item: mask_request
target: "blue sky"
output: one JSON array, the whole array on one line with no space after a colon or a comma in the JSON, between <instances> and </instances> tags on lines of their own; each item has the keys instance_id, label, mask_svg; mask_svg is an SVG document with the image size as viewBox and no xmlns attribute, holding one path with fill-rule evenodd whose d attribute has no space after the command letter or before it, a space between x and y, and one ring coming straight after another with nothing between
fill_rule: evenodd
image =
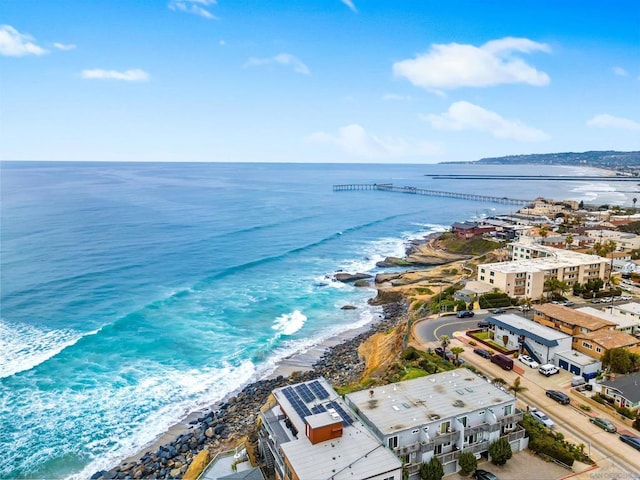
<instances>
[{"instance_id":1,"label":"blue sky","mask_svg":"<svg viewBox=\"0 0 640 480\"><path fill-rule=\"evenodd\" d=\"M597 150L640 150L640 3L636 0L517 0L415 0L411 1L319 0L289 1L173 0L1 0L0 9L0 159L7 160L184 161L430 163L515 154Z\"/></svg>"}]
</instances>

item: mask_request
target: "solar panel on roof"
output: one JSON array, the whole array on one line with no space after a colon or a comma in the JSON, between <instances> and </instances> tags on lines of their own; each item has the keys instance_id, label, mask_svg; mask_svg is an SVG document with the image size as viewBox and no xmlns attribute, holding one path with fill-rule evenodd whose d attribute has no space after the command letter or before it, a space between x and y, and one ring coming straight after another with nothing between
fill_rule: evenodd
<instances>
[{"instance_id":1,"label":"solar panel on roof","mask_svg":"<svg viewBox=\"0 0 640 480\"><path fill-rule=\"evenodd\" d=\"M335 409L337 413L341 416L345 425L351 425L353 422L353 420L337 402L332 401L327 404L330 407Z\"/></svg>"},{"instance_id":2,"label":"solar panel on roof","mask_svg":"<svg viewBox=\"0 0 640 480\"><path fill-rule=\"evenodd\" d=\"M296 391L305 402L310 402L314 400L315 400L315 396L306 384L301 384L295 387Z\"/></svg>"},{"instance_id":3,"label":"solar panel on roof","mask_svg":"<svg viewBox=\"0 0 640 480\"><path fill-rule=\"evenodd\" d=\"M312 408L311 411L313 414L317 414L319 413L326 412L326 408L324 406L320 404L321 405L317 405Z\"/></svg>"},{"instance_id":4,"label":"solar panel on roof","mask_svg":"<svg viewBox=\"0 0 640 480\"><path fill-rule=\"evenodd\" d=\"M322 400L323 399L329 398L330 395L318 380L315 380L309 384L310 389L311 389L317 398Z\"/></svg>"}]
</instances>

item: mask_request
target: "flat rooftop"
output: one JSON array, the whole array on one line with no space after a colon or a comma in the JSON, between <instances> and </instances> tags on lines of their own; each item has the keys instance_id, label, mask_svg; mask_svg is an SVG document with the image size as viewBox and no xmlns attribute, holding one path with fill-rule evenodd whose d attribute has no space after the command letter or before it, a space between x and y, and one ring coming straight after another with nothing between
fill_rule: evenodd
<instances>
[{"instance_id":1,"label":"flat rooftop","mask_svg":"<svg viewBox=\"0 0 640 480\"><path fill-rule=\"evenodd\" d=\"M486 319L488 321L502 327L509 327L518 333L537 340L546 345L556 345L559 339L560 340L572 337L562 332L540 324L532 320L527 319L515 314L508 313L504 314L491 316Z\"/></svg>"},{"instance_id":2,"label":"flat rooftop","mask_svg":"<svg viewBox=\"0 0 640 480\"><path fill-rule=\"evenodd\" d=\"M602 319L613 323L622 328L629 328L640 324L640 318L636 316L625 315L618 312L615 306L613 310L611 307L606 307L602 310L592 307L583 307L576 309L576 310Z\"/></svg>"},{"instance_id":3,"label":"flat rooftop","mask_svg":"<svg viewBox=\"0 0 640 480\"><path fill-rule=\"evenodd\" d=\"M428 424L476 410L514 401L514 397L508 393L501 390L469 370L463 369L440 373L348 394L347 398L384 436L410 428Z\"/></svg>"},{"instance_id":4,"label":"flat rooftop","mask_svg":"<svg viewBox=\"0 0 640 480\"><path fill-rule=\"evenodd\" d=\"M596 363L600 363L600 361L582 353L575 350L570 350L566 351L556 353L556 355L571 361L571 362L582 367L588 366Z\"/></svg>"},{"instance_id":5,"label":"flat rooftop","mask_svg":"<svg viewBox=\"0 0 640 480\"><path fill-rule=\"evenodd\" d=\"M336 480L365 478L400 469L402 465L399 459L376 438L371 432L354 414L323 377L314 380L276 389L272 392L277 403L264 414L273 421L282 411L297 430L297 436L286 425L283 421L271 426L277 435L281 449L300 479L331 478ZM343 437L312 444L306 435L306 423L315 428L342 420L343 426Z\"/></svg>"},{"instance_id":6,"label":"flat rooftop","mask_svg":"<svg viewBox=\"0 0 640 480\"><path fill-rule=\"evenodd\" d=\"M629 302L631 303L617 305L614 308L622 312L626 312L629 314L636 315L640 315L640 303L634 302Z\"/></svg>"},{"instance_id":7,"label":"flat rooftop","mask_svg":"<svg viewBox=\"0 0 640 480\"><path fill-rule=\"evenodd\" d=\"M551 269L584 265L599 264L608 261L602 257L577 253L572 251L571 255L555 257L541 257L529 259L522 259L505 262L490 263L480 265L499 272L505 273L534 272L547 271Z\"/></svg>"}]
</instances>

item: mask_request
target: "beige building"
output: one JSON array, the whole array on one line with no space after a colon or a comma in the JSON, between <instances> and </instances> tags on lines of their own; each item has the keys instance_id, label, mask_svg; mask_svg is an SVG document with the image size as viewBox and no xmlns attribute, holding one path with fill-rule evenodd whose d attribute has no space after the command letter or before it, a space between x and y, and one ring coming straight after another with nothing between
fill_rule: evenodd
<instances>
[{"instance_id":1,"label":"beige building","mask_svg":"<svg viewBox=\"0 0 640 480\"><path fill-rule=\"evenodd\" d=\"M622 252L630 252L640 248L640 236L630 233L612 230L605 230L596 229L592 230L587 230L584 234L594 239L594 241L605 241L609 240L615 242L617 251Z\"/></svg>"},{"instance_id":2,"label":"beige building","mask_svg":"<svg viewBox=\"0 0 640 480\"><path fill-rule=\"evenodd\" d=\"M533 244L528 248L523 244L516 244L518 249L524 248L523 255L528 255L528 258L516 260L516 253L520 254L520 250L514 250L513 260L509 262L503 262L479 265L478 269L477 280L503 291L513 297L526 297L535 299L543 295L545 281L550 278L555 278L572 286L577 283L584 284L589 280L598 279L607 280L608 260L596 255L590 255Z\"/></svg>"}]
</instances>

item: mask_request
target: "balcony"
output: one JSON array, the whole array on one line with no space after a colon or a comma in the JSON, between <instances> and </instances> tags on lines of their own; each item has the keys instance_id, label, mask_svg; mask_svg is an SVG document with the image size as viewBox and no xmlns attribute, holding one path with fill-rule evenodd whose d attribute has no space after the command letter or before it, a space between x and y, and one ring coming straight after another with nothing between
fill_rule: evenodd
<instances>
[{"instance_id":1,"label":"balcony","mask_svg":"<svg viewBox=\"0 0 640 480\"><path fill-rule=\"evenodd\" d=\"M485 422L483 423L478 425L472 426L465 428L465 435L475 434L480 432L489 431L491 426L489 423Z\"/></svg>"},{"instance_id":2,"label":"balcony","mask_svg":"<svg viewBox=\"0 0 640 480\"><path fill-rule=\"evenodd\" d=\"M447 433L437 433L435 437L432 440L434 446L449 443L455 440L459 434L459 431L454 430Z\"/></svg>"},{"instance_id":3,"label":"balcony","mask_svg":"<svg viewBox=\"0 0 640 480\"><path fill-rule=\"evenodd\" d=\"M505 424L516 423L523 420L523 412L517 409L516 413L499 418L499 420L500 424L504 425Z\"/></svg>"},{"instance_id":4,"label":"balcony","mask_svg":"<svg viewBox=\"0 0 640 480\"><path fill-rule=\"evenodd\" d=\"M445 453L434 456L440 461L440 463L444 465L444 464L452 462L458 459L460 455L461 452L458 450L449 453Z\"/></svg>"},{"instance_id":5,"label":"balcony","mask_svg":"<svg viewBox=\"0 0 640 480\"><path fill-rule=\"evenodd\" d=\"M518 425L516 428L516 430L510 433L501 436L501 438L505 438L508 442L512 442L518 440L519 440L525 437L526 432L524 428Z\"/></svg>"}]
</instances>

